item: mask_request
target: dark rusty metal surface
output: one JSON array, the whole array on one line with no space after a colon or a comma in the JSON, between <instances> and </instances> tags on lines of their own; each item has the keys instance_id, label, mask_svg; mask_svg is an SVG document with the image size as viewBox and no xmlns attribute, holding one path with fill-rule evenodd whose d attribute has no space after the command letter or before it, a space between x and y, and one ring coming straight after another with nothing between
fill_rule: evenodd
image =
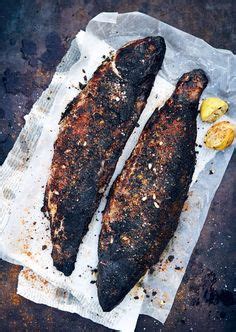
<instances>
[{"instance_id":1,"label":"dark rusty metal surface","mask_svg":"<svg viewBox=\"0 0 236 332\"><path fill-rule=\"evenodd\" d=\"M134 0L107 0L103 1L89 0L61 0L55 1L31 0L1 0L0 5L0 132L0 164L2 164L24 124L24 115L28 113L32 105L49 83L57 65L69 46L77 31L84 28L89 20L101 11L113 11L124 12L138 10L153 16L204 39L215 47L232 49L236 53L236 2L232 0L213 0L209 1L185 0ZM235 295L233 283L235 279L235 258L236 180L236 154L234 154L223 180L211 206L205 225L191 259L183 281L177 294L173 308L164 326L150 317L140 315L136 331L233 331L236 327L235 314ZM79 316L36 304L16 295L17 278L20 268L0 260L0 331L7 331L109 331L103 327Z\"/></svg>"}]
</instances>

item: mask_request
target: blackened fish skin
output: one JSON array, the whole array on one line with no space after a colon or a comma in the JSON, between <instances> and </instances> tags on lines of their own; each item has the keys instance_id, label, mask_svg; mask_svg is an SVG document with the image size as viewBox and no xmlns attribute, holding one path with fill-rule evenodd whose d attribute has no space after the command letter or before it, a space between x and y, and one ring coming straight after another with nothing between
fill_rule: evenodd
<instances>
[{"instance_id":1,"label":"blackened fish skin","mask_svg":"<svg viewBox=\"0 0 236 332\"><path fill-rule=\"evenodd\" d=\"M177 228L179 217L188 192L195 166L195 144L197 131L196 121L199 99L208 81L204 72L199 69L185 74L180 78L173 94L160 110L156 110L147 123L134 150L120 175L114 183L111 189L103 216L103 223L99 241L99 257L97 287L100 305L104 311L109 311L119 304L127 294L152 265L158 262L160 256Z\"/></svg>"},{"instance_id":2,"label":"blackened fish skin","mask_svg":"<svg viewBox=\"0 0 236 332\"><path fill-rule=\"evenodd\" d=\"M102 194L110 180L125 144L135 126L140 115L146 103L156 75L162 64L165 52L165 43L163 37L150 37L130 42L117 51L113 57L104 61L102 65L96 70L93 76L81 93L69 104L61 120L59 134L54 146L54 153L50 173L45 192L43 211L50 221L52 245L52 255L54 266L68 276L72 273L80 243L87 230L92 217L98 207Z\"/></svg>"}]
</instances>

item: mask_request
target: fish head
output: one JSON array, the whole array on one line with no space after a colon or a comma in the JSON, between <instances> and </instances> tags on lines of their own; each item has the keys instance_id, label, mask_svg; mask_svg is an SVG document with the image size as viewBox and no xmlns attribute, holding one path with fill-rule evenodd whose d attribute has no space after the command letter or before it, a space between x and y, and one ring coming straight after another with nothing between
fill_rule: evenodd
<instances>
[{"instance_id":1,"label":"fish head","mask_svg":"<svg viewBox=\"0 0 236 332\"><path fill-rule=\"evenodd\" d=\"M152 37L153 36L129 42L117 51L115 58L115 65L118 72L120 76L124 79L131 80L135 84L139 84L145 81L151 76L153 81L155 77L162 64L164 57L166 48L164 39L160 36Z\"/></svg>"},{"instance_id":2,"label":"fish head","mask_svg":"<svg viewBox=\"0 0 236 332\"><path fill-rule=\"evenodd\" d=\"M177 84L175 92L176 94L177 95L189 101L189 102L198 103L200 97L208 82L208 79L205 73L202 69L195 69L182 75Z\"/></svg>"}]
</instances>

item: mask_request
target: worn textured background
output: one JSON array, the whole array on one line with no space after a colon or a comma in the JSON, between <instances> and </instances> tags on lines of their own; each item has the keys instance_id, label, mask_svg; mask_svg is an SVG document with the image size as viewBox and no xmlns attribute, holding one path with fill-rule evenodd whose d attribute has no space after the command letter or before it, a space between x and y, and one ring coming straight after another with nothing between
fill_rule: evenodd
<instances>
[{"instance_id":1,"label":"worn textured background","mask_svg":"<svg viewBox=\"0 0 236 332\"><path fill-rule=\"evenodd\" d=\"M49 83L57 65L69 46L71 41L79 29L84 29L88 21L101 11L112 11L125 12L139 10L204 39L214 47L230 49L236 53L236 1L220 0L205 1L201 0L132 0L107 0L103 1L95 0L0 0L0 164L2 164L24 124L23 116L28 113L32 105ZM236 195L236 155L235 153L213 202L205 225L193 254L184 279L176 297L174 305L164 327L157 321L145 316L140 316L136 331L231 331L236 330L235 308L236 294L233 283L235 279L235 265ZM17 278L20 268L0 260L0 331L88 331L107 331L108 329L76 315L33 303L16 295Z\"/></svg>"}]
</instances>

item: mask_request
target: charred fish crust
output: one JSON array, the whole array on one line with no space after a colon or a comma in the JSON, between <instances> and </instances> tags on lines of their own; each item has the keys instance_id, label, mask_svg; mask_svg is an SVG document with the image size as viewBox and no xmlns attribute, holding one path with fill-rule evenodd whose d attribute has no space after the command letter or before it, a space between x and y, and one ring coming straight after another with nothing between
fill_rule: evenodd
<instances>
[{"instance_id":1,"label":"charred fish crust","mask_svg":"<svg viewBox=\"0 0 236 332\"><path fill-rule=\"evenodd\" d=\"M185 98L190 101L190 98L192 102L198 102L198 96L201 91L205 88L208 82L208 79L205 73L202 69L196 69L192 71L183 75L179 81L176 87L176 97L181 99Z\"/></svg>"},{"instance_id":2,"label":"charred fish crust","mask_svg":"<svg viewBox=\"0 0 236 332\"><path fill-rule=\"evenodd\" d=\"M179 217L188 192L195 166L195 142L197 133L196 122L198 102L202 92L207 84L207 78L202 70L195 70L183 75L178 82L175 91L160 110L156 110L147 123L132 154L127 161L123 170L112 186L103 215L103 223L99 239L99 247L98 254L99 258L97 283L99 301L104 311L110 311L122 301L124 297L147 271L152 266L158 262L160 256L177 228Z\"/></svg>"},{"instance_id":3,"label":"charred fish crust","mask_svg":"<svg viewBox=\"0 0 236 332\"><path fill-rule=\"evenodd\" d=\"M117 53L115 57L115 65L118 72L121 76L127 79L132 80L135 84L139 84L141 82L145 79L147 75L151 74L155 76L160 68L166 48L165 42L163 38L159 36L155 37L148 37L138 40L135 42L128 43L121 48ZM159 64L159 66L156 65Z\"/></svg>"},{"instance_id":4,"label":"charred fish crust","mask_svg":"<svg viewBox=\"0 0 236 332\"><path fill-rule=\"evenodd\" d=\"M76 96L66 107L65 111L62 113L61 118L59 122L59 125L65 117L69 114L72 109L73 111L73 108L76 102L77 98Z\"/></svg>"},{"instance_id":5,"label":"charred fish crust","mask_svg":"<svg viewBox=\"0 0 236 332\"><path fill-rule=\"evenodd\" d=\"M73 271L78 249L83 237L86 233L92 217L98 206L103 193L110 180L125 144L135 126L140 115L146 103L147 98L152 87L156 74L161 66L165 52L164 41L157 36L150 39L146 38L139 41L133 41L112 56L112 58L104 61L95 72L92 78L81 92L68 106L60 122L59 134L54 144L54 153L50 172L45 191L43 210L50 222L53 248L52 255L54 266L66 275L70 275ZM135 67L129 62L124 62L124 55L127 47L134 58L139 59ZM142 47L137 47L138 43L142 43Z\"/></svg>"},{"instance_id":6,"label":"charred fish crust","mask_svg":"<svg viewBox=\"0 0 236 332\"><path fill-rule=\"evenodd\" d=\"M101 307L102 307L103 311L108 312L112 310L117 305L122 301L126 294L126 282L132 283L133 287L137 282L137 274L132 279L132 274L134 270L138 263L139 262L123 260L125 261L112 261L114 262L101 261L99 267L99 273L97 281L98 285L105 285L98 288L98 295ZM100 290L106 288L107 284L109 284L113 291L111 292L107 292L105 297L104 294L100 294ZM116 284L117 284L123 287L116 289ZM120 273L122 273L122 278L120 277ZM140 278L143 276L140 274Z\"/></svg>"}]
</instances>

